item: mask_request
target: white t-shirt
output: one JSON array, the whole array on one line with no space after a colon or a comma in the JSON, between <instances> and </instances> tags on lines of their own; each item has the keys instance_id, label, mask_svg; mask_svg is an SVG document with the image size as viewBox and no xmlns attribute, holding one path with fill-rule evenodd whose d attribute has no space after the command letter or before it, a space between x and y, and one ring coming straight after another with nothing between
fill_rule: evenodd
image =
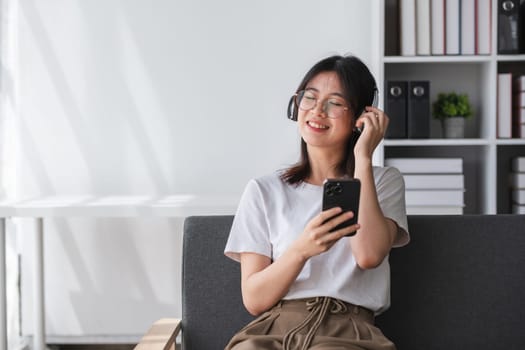
<instances>
[{"instance_id":1,"label":"white t-shirt","mask_svg":"<svg viewBox=\"0 0 525 350\"><path fill-rule=\"evenodd\" d=\"M238 262L240 258L239 253L246 252L257 253L268 257L276 261L290 245L302 232L309 221L321 212L322 202L322 187L302 182L299 186L290 185L281 180L279 171L272 174L249 181L241 198L233 223L224 254ZM365 307L380 314L390 306L390 269L387 257L377 268L364 270L357 265L351 251L349 238L344 237L325 253L313 257L308 260L284 299L294 299L321 296L327 296ZM404 193L404 184L402 176L396 168L388 167L374 167L373 172L380 206L385 216L394 220L404 231L402 238L395 242L395 246L405 245L409 242Z\"/></svg>"}]
</instances>

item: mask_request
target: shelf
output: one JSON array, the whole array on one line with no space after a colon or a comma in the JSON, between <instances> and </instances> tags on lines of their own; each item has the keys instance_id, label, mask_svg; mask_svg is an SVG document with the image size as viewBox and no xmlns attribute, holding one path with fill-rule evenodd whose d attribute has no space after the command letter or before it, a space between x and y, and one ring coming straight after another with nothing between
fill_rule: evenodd
<instances>
[{"instance_id":1,"label":"shelf","mask_svg":"<svg viewBox=\"0 0 525 350\"><path fill-rule=\"evenodd\" d=\"M468 138L464 139L384 139L384 146L468 146L489 145L495 143L497 145L521 145L525 146L525 139L497 139L493 142L492 142L487 139L473 139Z\"/></svg>"},{"instance_id":2,"label":"shelf","mask_svg":"<svg viewBox=\"0 0 525 350\"><path fill-rule=\"evenodd\" d=\"M523 55L498 55L497 58L498 61L525 61L525 55L521 54Z\"/></svg>"},{"instance_id":3,"label":"shelf","mask_svg":"<svg viewBox=\"0 0 525 350\"><path fill-rule=\"evenodd\" d=\"M477 62L482 63L491 62L491 55L480 55L474 56L458 55L456 56L387 56L383 58L383 63L440 63L438 64L447 63L475 63Z\"/></svg>"},{"instance_id":4,"label":"shelf","mask_svg":"<svg viewBox=\"0 0 525 350\"><path fill-rule=\"evenodd\" d=\"M464 214L508 214L513 210L510 206L509 177L512 158L525 156L525 139L497 139L497 94L498 73L510 73L516 76L525 74L525 54L502 55L497 53L497 10L498 1L492 1L491 42L492 53L487 55L455 55L399 56L400 49L399 30L392 30L393 26L399 25L399 1L382 0L377 2L381 7L381 24L379 40L381 53L389 53L378 57L377 64L379 68L379 84L384 87L383 104L387 104L386 81L430 81L429 99L431 106L440 92L454 91L468 94L474 110L474 117L465 121L465 138L457 139L443 139L442 124L433 117L430 121L430 139L385 139L381 145L383 158L428 158L461 157L463 161L466 191ZM389 31L385 32L385 23L388 24Z\"/></svg>"},{"instance_id":5,"label":"shelf","mask_svg":"<svg viewBox=\"0 0 525 350\"><path fill-rule=\"evenodd\" d=\"M497 139L496 142L499 145L525 145L525 139Z\"/></svg>"},{"instance_id":6,"label":"shelf","mask_svg":"<svg viewBox=\"0 0 525 350\"><path fill-rule=\"evenodd\" d=\"M401 139L384 139L384 146L468 146L489 145L489 141L485 139Z\"/></svg>"},{"instance_id":7,"label":"shelf","mask_svg":"<svg viewBox=\"0 0 525 350\"><path fill-rule=\"evenodd\" d=\"M461 63L492 62L492 55L457 55L453 56L439 55L430 55L428 56L387 56L383 57L383 62L386 63ZM521 54L519 55L499 55L495 56L496 60L502 62L525 61L525 54Z\"/></svg>"}]
</instances>

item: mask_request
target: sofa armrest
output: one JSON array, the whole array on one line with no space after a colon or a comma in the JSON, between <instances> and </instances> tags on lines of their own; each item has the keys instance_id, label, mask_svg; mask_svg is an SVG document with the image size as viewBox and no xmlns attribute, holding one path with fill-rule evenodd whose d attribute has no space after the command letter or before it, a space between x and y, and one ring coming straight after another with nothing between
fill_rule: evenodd
<instances>
[{"instance_id":1,"label":"sofa armrest","mask_svg":"<svg viewBox=\"0 0 525 350\"><path fill-rule=\"evenodd\" d=\"M165 318L157 321L153 324L134 349L137 350L164 350L175 349L175 341L178 333L179 333L181 325L181 319Z\"/></svg>"}]
</instances>

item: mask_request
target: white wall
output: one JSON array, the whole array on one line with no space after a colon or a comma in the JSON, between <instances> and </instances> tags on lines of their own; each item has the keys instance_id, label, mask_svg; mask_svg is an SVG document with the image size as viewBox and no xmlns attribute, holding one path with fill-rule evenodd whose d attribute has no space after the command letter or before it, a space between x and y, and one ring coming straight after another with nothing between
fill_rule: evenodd
<instances>
[{"instance_id":1,"label":"white wall","mask_svg":"<svg viewBox=\"0 0 525 350\"><path fill-rule=\"evenodd\" d=\"M8 194L21 197L58 194L165 194L182 193L239 195L249 178L267 173L295 161L299 145L295 125L284 117L287 102L306 70L317 60L331 53L355 53L369 64L372 58L370 2L357 0L285 0L254 1L238 0L206 1L184 0L46 0L9 0L17 9L16 33L17 37L16 63L11 72L15 83L5 91L16 103L12 117L17 141L10 160L15 166ZM180 316L180 220L74 220L48 220L45 235L47 331L54 336L132 335L141 333L153 319L163 316ZM30 284L27 252L31 244L21 222L19 226L23 255L23 332L31 332Z\"/></svg>"}]
</instances>

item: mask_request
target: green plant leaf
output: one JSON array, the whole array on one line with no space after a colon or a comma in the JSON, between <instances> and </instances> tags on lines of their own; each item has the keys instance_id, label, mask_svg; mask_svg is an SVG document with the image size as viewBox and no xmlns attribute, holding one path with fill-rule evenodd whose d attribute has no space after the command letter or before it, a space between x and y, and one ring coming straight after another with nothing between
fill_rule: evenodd
<instances>
[{"instance_id":1,"label":"green plant leaf","mask_svg":"<svg viewBox=\"0 0 525 350\"><path fill-rule=\"evenodd\" d=\"M458 116L467 118L473 114L472 107L469 101L467 94L458 94L454 92L448 93L439 93L436 101L432 105L432 113L434 117L438 119L442 119L450 117L454 117Z\"/></svg>"}]
</instances>

